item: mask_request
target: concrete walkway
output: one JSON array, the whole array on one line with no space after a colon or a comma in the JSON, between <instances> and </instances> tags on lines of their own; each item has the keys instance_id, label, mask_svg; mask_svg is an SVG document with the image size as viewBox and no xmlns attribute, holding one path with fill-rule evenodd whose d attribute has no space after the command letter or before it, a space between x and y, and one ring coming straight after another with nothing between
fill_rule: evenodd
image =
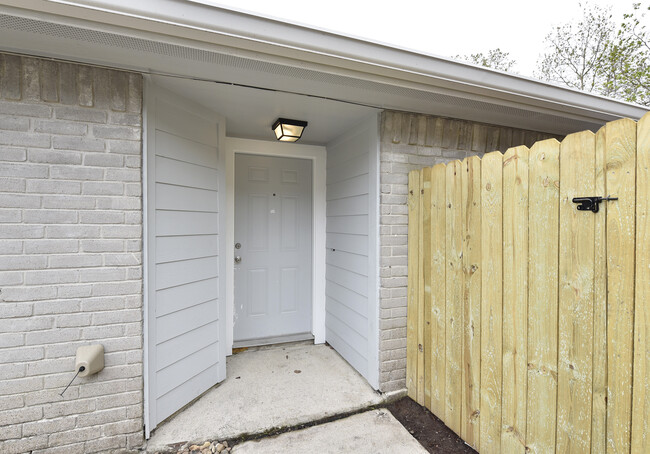
<instances>
[{"instance_id":1,"label":"concrete walkway","mask_svg":"<svg viewBox=\"0 0 650 454\"><path fill-rule=\"evenodd\" d=\"M235 446L231 454L303 454L307 453L330 454L348 453L361 454L426 454L427 452L386 409L369 411L329 423L254 441L249 441Z\"/></svg>"},{"instance_id":2,"label":"concrete walkway","mask_svg":"<svg viewBox=\"0 0 650 454\"><path fill-rule=\"evenodd\" d=\"M258 434L276 428L298 425L382 403L383 399L355 370L332 349L325 345L287 344L283 346L276 346L247 351L229 357L227 361L227 378L223 383L207 392L199 399L156 429L147 445L148 453L166 449L171 444L188 441L193 442L229 439L245 434Z\"/></svg>"}]
</instances>

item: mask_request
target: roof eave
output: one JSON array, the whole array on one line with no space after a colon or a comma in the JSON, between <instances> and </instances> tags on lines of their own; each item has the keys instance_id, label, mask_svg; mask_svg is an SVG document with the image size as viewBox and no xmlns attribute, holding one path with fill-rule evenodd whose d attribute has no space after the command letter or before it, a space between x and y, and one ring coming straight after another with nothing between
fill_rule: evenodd
<instances>
[{"instance_id":1,"label":"roof eave","mask_svg":"<svg viewBox=\"0 0 650 454\"><path fill-rule=\"evenodd\" d=\"M365 73L392 79L398 84L406 82L427 85L437 89L453 90L468 96L478 95L506 102L526 105L530 107L570 112L605 121L620 117L640 118L647 110L643 107L568 88L553 85L517 75L492 70L432 55L427 55L409 50L260 16L192 1L178 0L75 0L1 0L2 5L59 15L76 19L163 34L173 37L196 40L282 58L288 58L360 73Z\"/></svg>"}]
</instances>

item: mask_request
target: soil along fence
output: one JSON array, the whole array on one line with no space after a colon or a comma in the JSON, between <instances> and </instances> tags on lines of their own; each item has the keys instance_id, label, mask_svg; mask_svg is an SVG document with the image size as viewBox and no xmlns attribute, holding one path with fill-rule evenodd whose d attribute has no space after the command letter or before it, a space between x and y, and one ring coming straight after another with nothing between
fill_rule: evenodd
<instances>
[{"instance_id":1,"label":"soil along fence","mask_svg":"<svg viewBox=\"0 0 650 454\"><path fill-rule=\"evenodd\" d=\"M650 189L650 113L637 123L627 119L610 122L594 134L588 131L569 135L560 143L553 139L510 149L504 154L497 152L414 171L409 176L407 379L408 395L432 411L480 453L601 453L650 452ZM573 198L610 196L618 200L595 202L574 203Z\"/></svg>"}]
</instances>

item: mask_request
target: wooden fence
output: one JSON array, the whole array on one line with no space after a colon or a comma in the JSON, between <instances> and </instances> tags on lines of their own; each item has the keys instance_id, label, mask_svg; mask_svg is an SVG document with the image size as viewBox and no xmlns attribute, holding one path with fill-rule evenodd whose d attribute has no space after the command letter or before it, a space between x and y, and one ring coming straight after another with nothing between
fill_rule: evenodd
<instances>
[{"instance_id":1,"label":"wooden fence","mask_svg":"<svg viewBox=\"0 0 650 454\"><path fill-rule=\"evenodd\" d=\"M627 119L610 122L595 134L588 131L569 135L560 143L553 139L535 143L530 149L524 146L465 159L409 173L407 380L408 395L436 415L480 453L650 453L650 166L650 113L637 123ZM600 203L598 212L578 210L572 198L608 195L619 199Z\"/></svg>"}]
</instances>

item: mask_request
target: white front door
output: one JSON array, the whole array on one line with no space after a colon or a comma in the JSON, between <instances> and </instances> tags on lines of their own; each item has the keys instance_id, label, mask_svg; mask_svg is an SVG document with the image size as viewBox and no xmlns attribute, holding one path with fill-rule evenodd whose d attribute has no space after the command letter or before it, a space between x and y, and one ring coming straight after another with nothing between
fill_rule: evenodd
<instances>
[{"instance_id":1,"label":"white front door","mask_svg":"<svg viewBox=\"0 0 650 454\"><path fill-rule=\"evenodd\" d=\"M224 183L218 143L220 122L211 112L152 86L147 99L147 205L147 364L146 435L162 421L226 377L225 354L226 350L225 307L221 266L221 252L225 238L220 228L221 204Z\"/></svg>"},{"instance_id":2,"label":"white front door","mask_svg":"<svg viewBox=\"0 0 650 454\"><path fill-rule=\"evenodd\" d=\"M235 248L235 316L233 334L234 346L255 345L311 337L312 295L311 284L312 264L312 160L303 159L237 154L235 160L235 244L230 246Z\"/></svg>"}]
</instances>

